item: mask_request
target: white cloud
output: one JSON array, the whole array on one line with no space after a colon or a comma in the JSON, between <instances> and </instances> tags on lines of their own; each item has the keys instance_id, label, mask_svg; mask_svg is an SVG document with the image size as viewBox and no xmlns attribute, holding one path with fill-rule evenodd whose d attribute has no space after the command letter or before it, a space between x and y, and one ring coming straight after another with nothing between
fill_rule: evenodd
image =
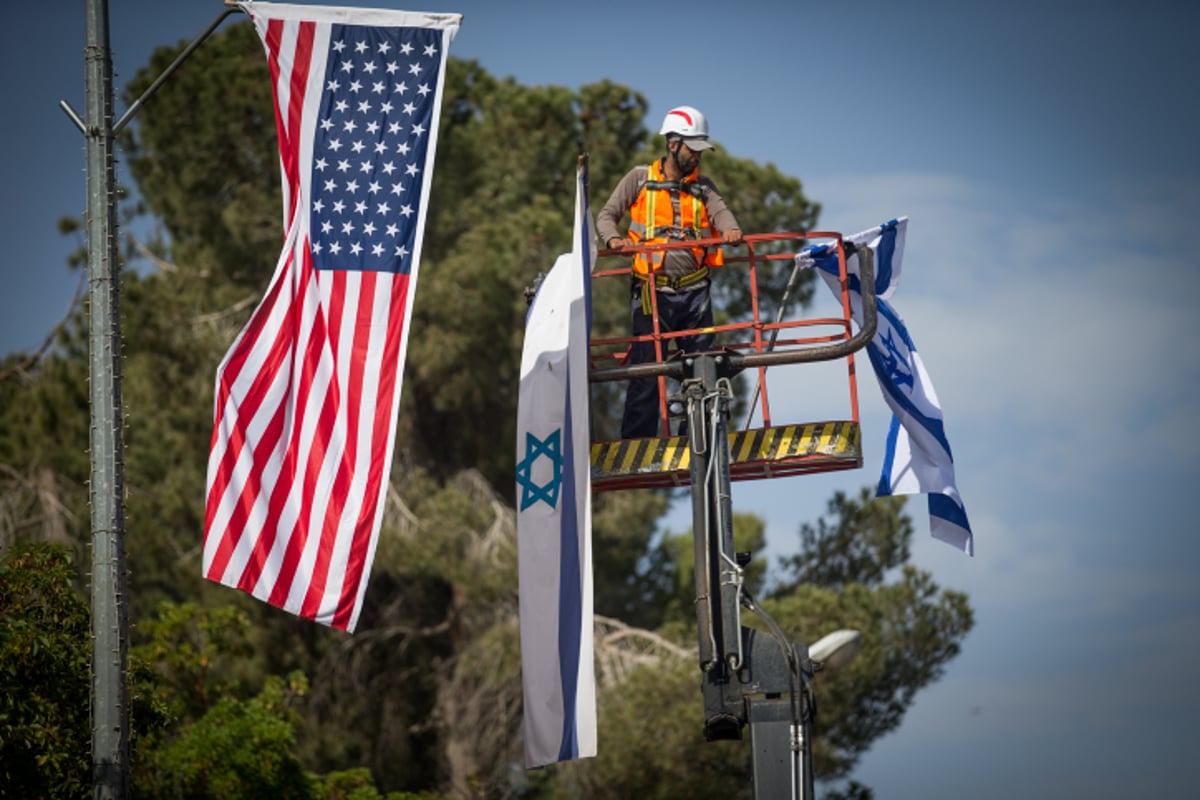
<instances>
[{"instance_id":1,"label":"white cloud","mask_svg":"<svg viewBox=\"0 0 1200 800\"><path fill-rule=\"evenodd\" d=\"M1035 198L1009 198L954 176L907 174L832 179L816 193L828 199L829 217L853 222L843 226L848 234L900 214L911 217L903 277L893 302L908 324L950 418L952 444L978 428L1005 432L1031 456L1044 446L1048 462L1066 460L1085 470L1104 467L1114 453L1135 460L1166 455L1175 463L1200 462L1200 437L1181 436L1200 387L1200 349L1195 348L1192 303L1200 278L1185 240L1169 247L1158 237L1183 230L1169 223L1186 209L1178 204L1196 192L1169 185L1160 192L1131 186L1127 205L1116 197L1102 213Z\"/></svg>"}]
</instances>

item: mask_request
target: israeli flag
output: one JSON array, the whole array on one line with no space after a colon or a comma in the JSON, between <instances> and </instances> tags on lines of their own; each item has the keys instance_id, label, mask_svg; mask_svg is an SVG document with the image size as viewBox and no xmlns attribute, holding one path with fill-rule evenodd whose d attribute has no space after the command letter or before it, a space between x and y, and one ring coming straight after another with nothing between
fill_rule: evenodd
<instances>
[{"instance_id":1,"label":"israeli flag","mask_svg":"<svg viewBox=\"0 0 1200 800\"><path fill-rule=\"evenodd\" d=\"M520 634L524 698L525 763L528 768L596 755L597 729L593 656L593 588L591 546L591 502L588 358L590 327L590 274L596 251L594 231L587 201L585 168L581 165L577 175L577 194L573 251L559 257L535 296L528 313L520 374L516 478L517 482Z\"/></svg>"},{"instance_id":2,"label":"israeli flag","mask_svg":"<svg viewBox=\"0 0 1200 800\"><path fill-rule=\"evenodd\" d=\"M853 249L868 248L874 253L878 318L876 334L866 348L883 395L893 413L877 496L923 493L929 495L929 512L932 536L973 555L973 537L955 481L953 458L944 430L942 412L930 378L903 321L887 300L898 286L908 217L901 217L844 239ZM830 289L840 298L841 294L836 246L813 245L800 252L795 259L803 267L816 267ZM852 312L859 325L862 321L862 302L859 278L859 256L847 254L847 270Z\"/></svg>"}]
</instances>

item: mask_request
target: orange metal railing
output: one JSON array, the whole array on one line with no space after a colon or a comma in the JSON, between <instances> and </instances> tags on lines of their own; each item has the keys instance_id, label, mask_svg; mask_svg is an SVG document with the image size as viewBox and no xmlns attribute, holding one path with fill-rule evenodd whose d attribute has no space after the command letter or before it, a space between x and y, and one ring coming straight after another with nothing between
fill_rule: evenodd
<instances>
[{"instance_id":1,"label":"orange metal railing","mask_svg":"<svg viewBox=\"0 0 1200 800\"><path fill-rule=\"evenodd\" d=\"M716 333L720 350L730 353L756 374L758 389L746 425L757 410L764 428L773 427L767 378L769 366L846 358L851 420L859 422L858 398L853 351L865 341L862 330L857 337L852 333L850 298L847 279L845 245L839 232L753 234L745 236L742 245L726 247L725 270L744 270L750 299L750 316L706 328L663 332L657 316L657 292L652 292L653 328L649 335L592 339L590 348L592 382L627 380L636 377L654 376L658 377L661 435L671 436L667 411L667 377L680 377L684 372L681 358L670 359L674 340L706 332ZM759 269L764 263L785 261L793 265L800 250L813 243L827 243L837 251L841 289L841 317L784 319L781 303L774 320L764 318L759 289ZM600 251L593 280L630 280L632 253L706 246L722 246L720 238ZM624 363L634 342L653 342L655 361L637 365ZM874 326L874 302L868 309L872 334ZM604 267L616 257L624 259L620 266ZM745 256L735 252L744 246ZM784 243L794 243L793 247L779 246Z\"/></svg>"}]
</instances>

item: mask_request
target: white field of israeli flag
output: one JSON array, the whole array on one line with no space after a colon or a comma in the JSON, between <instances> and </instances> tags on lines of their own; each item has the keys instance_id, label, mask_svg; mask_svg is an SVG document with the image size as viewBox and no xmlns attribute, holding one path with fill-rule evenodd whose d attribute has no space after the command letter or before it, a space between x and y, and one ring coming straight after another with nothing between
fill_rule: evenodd
<instances>
[{"instance_id":1,"label":"white field of israeli flag","mask_svg":"<svg viewBox=\"0 0 1200 800\"><path fill-rule=\"evenodd\" d=\"M877 496L927 493L932 536L973 555L973 536L955 481L953 457L944 429L942 412L931 381L918 352L900 316L887 300L899 284L908 217L901 217L844 239L856 248L869 247L874 254L878 319L876 334L866 348L883 395L893 413ZM801 267L816 267L830 289L840 298L837 252L832 245L813 245L795 257ZM858 255L848 256L847 265L852 312L859 325L862 321L862 301L860 292Z\"/></svg>"},{"instance_id":2,"label":"white field of israeli flag","mask_svg":"<svg viewBox=\"0 0 1200 800\"><path fill-rule=\"evenodd\" d=\"M595 257L595 239L587 199L583 167L578 174L573 252L560 255L535 296L528 313L520 374L516 478L517 482L520 634L524 699L524 745L527 769L565 760L596 756L597 728L593 650L593 588L591 546L591 505L588 352L590 329L590 273Z\"/></svg>"}]
</instances>

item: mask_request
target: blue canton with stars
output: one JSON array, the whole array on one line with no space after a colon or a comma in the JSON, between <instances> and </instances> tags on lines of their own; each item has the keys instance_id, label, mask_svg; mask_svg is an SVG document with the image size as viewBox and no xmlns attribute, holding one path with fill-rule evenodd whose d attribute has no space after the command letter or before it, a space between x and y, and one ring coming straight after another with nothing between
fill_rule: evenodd
<instances>
[{"instance_id":1,"label":"blue canton with stars","mask_svg":"<svg viewBox=\"0 0 1200 800\"><path fill-rule=\"evenodd\" d=\"M336 25L331 29L330 50L312 151L310 236L314 268L409 273L421 198L422 179L434 109L435 88L441 60L441 31L423 28L388 28Z\"/></svg>"},{"instance_id":2,"label":"blue canton with stars","mask_svg":"<svg viewBox=\"0 0 1200 800\"><path fill-rule=\"evenodd\" d=\"M563 461L561 449L561 428L558 428L544 439L540 439L531 433L526 432L526 449L524 458L518 463L516 472L518 484L521 488L520 510L524 511L540 500L553 509L557 507L563 476ZM552 475L547 483L540 485L533 480L533 466L541 456L547 457L552 465Z\"/></svg>"}]
</instances>

